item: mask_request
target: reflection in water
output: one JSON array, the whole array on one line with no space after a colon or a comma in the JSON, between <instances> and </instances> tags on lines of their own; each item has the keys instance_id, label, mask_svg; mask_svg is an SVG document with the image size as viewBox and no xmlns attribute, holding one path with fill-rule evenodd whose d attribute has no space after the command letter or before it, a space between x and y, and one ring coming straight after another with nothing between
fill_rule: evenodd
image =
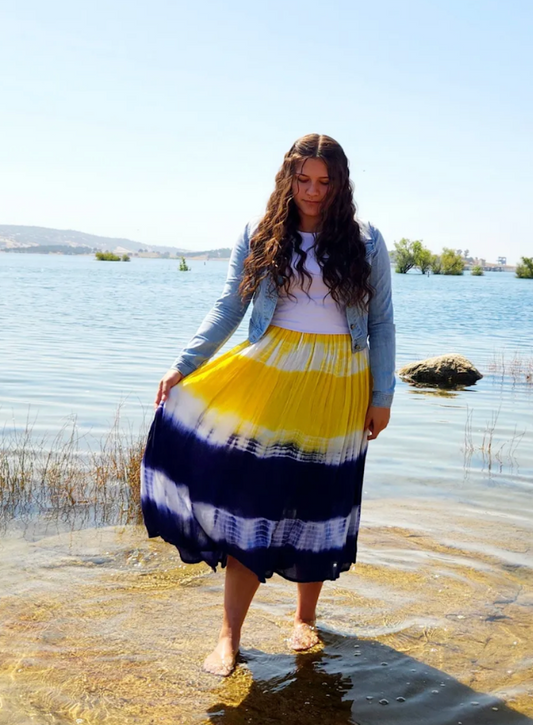
<instances>
[{"instance_id":1,"label":"reflection in water","mask_svg":"<svg viewBox=\"0 0 533 725\"><path fill-rule=\"evenodd\" d=\"M239 704L231 704L231 696L210 708L210 722L217 725L244 725L248 723L282 723L286 725L313 723L320 725L344 725L351 723L362 725L454 725L533 725L532 719L508 707L501 699L475 691L442 672L374 640L360 640L355 637L343 636L321 629L324 646L322 652L287 656L266 656L259 652L250 651L242 658L249 668L253 679L247 694Z\"/></svg>"}]
</instances>

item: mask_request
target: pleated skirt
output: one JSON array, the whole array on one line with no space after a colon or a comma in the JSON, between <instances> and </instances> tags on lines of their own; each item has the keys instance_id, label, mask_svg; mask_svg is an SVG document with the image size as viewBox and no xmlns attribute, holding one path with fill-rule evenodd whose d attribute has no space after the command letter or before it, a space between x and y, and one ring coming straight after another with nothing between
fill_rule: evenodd
<instances>
[{"instance_id":1,"label":"pleated skirt","mask_svg":"<svg viewBox=\"0 0 533 725\"><path fill-rule=\"evenodd\" d=\"M207 363L173 387L166 402L159 405L150 428L141 471L141 506L148 537L160 537L177 548L184 563L206 562L215 572L218 564L225 568L228 554L237 558L264 582L275 573L294 582L335 580L355 562L367 441L364 423L372 387L367 348L353 353L350 336L303 333L272 326L256 344L247 341Z\"/></svg>"}]
</instances>

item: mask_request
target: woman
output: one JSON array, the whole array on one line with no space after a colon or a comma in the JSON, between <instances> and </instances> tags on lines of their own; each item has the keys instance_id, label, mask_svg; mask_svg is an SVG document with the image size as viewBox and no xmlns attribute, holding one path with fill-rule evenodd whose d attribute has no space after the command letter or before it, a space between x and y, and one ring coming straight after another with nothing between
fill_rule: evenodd
<instances>
[{"instance_id":1,"label":"woman","mask_svg":"<svg viewBox=\"0 0 533 725\"><path fill-rule=\"evenodd\" d=\"M357 220L347 159L340 145L328 136L313 134L300 138L286 154L264 215L257 225L248 224L232 252L225 288L195 335L160 382L155 402L156 410L143 463L141 493L143 515L149 537L160 536L177 547L184 562L226 567L223 621L218 644L204 662L204 670L226 676L234 669L243 621L259 584L276 573L297 583L298 594L293 633L288 643L295 650L306 650L319 642L315 626L315 610L324 580L334 580L355 562L367 441L375 439L388 424L394 389L395 338L389 257L382 236L375 227ZM251 300L253 304L248 340L215 359L209 360L237 329Z\"/></svg>"}]
</instances>

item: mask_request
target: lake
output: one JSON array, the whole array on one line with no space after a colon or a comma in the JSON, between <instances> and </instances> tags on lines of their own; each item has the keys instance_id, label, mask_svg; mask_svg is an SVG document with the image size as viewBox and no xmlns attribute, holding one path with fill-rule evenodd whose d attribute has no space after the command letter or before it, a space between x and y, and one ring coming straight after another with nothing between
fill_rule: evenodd
<instances>
[{"instance_id":1,"label":"lake","mask_svg":"<svg viewBox=\"0 0 533 725\"><path fill-rule=\"evenodd\" d=\"M147 540L143 525L112 518L104 521L84 516L82 503L69 516L52 507L21 518L4 509L0 553L0 723L15 723L205 723L402 723L432 725L533 723L532 583L533 393L533 311L533 282L505 273L454 277L393 274L398 369L407 362L450 352L464 354L485 376L473 386L455 392L416 388L398 379L390 426L368 447L358 563L337 581L327 583L318 610L324 646L317 652L294 656L284 646L294 605L294 586L276 576L259 590L245 627L242 660L234 675L222 683L199 670L218 627L224 572L182 565L174 549L159 540ZM93 258L2 253L0 257L0 418L5 441L30 426L30 440L51 437L75 419L81 446L106 434L121 406L121 426L134 432L150 422L157 383L196 328L223 286L227 262L191 262L191 272L178 272L178 260L133 259L130 263L96 262ZM223 350L246 338L245 322Z\"/></svg>"}]
</instances>

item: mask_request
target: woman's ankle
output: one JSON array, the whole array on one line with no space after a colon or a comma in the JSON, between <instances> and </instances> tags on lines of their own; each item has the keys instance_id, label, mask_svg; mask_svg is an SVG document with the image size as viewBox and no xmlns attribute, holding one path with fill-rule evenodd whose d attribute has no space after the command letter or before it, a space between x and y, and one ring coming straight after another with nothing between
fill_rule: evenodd
<instances>
[{"instance_id":1,"label":"woman's ankle","mask_svg":"<svg viewBox=\"0 0 533 725\"><path fill-rule=\"evenodd\" d=\"M298 614L296 614L294 618L294 624L297 625L302 624L306 624L310 626L315 626L316 622L316 614L312 616L306 617L304 617Z\"/></svg>"},{"instance_id":2,"label":"woman's ankle","mask_svg":"<svg viewBox=\"0 0 533 725\"><path fill-rule=\"evenodd\" d=\"M240 642L241 634L240 630L234 630L227 626L223 626L219 633L219 642L223 641L230 641L233 648L236 650L238 649Z\"/></svg>"}]
</instances>

